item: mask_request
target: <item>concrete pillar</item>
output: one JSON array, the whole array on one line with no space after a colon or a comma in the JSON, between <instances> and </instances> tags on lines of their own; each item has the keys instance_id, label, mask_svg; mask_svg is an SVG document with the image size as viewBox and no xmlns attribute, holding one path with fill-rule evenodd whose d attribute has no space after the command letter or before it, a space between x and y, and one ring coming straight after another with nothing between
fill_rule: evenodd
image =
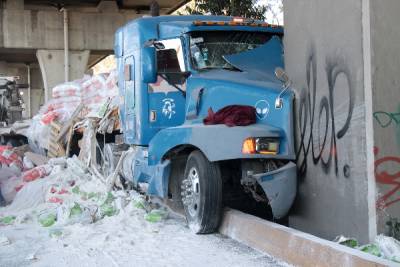
<instances>
[{"instance_id":1,"label":"concrete pillar","mask_svg":"<svg viewBox=\"0 0 400 267\"><path fill-rule=\"evenodd\" d=\"M299 172L299 187L298 196L289 221L292 227L329 239L342 235L354 237L363 243L373 240L377 232L375 201L376 187L374 173L372 100L371 87L371 52L368 45L370 40L369 0L284 0L285 22L285 63L288 74L293 81L296 89L296 135ZM391 40L387 35L387 43Z\"/></svg>"},{"instance_id":2,"label":"concrete pillar","mask_svg":"<svg viewBox=\"0 0 400 267\"><path fill-rule=\"evenodd\" d=\"M37 56L42 74L43 82L45 90L45 99L47 100L51 98L51 89L56 85L64 82L64 50L37 50L36 56ZM88 49L83 51L70 51L69 56L69 79L73 80L81 78L86 70L90 52Z\"/></svg>"},{"instance_id":3,"label":"concrete pillar","mask_svg":"<svg viewBox=\"0 0 400 267\"><path fill-rule=\"evenodd\" d=\"M397 13L400 9L400 1L392 0L385 1L370 1L371 49L371 68L373 107L374 138L375 174L377 185L377 201L378 231L382 232L389 229L385 228L386 223L390 220L390 217L400 219L400 74L400 55L399 51L400 31L400 18Z\"/></svg>"}]
</instances>

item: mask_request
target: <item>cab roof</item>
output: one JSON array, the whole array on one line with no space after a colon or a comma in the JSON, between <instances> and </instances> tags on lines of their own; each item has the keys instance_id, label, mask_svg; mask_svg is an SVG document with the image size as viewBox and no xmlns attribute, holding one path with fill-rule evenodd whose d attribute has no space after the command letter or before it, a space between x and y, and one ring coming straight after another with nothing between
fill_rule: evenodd
<instances>
[{"instance_id":1,"label":"cab roof","mask_svg":"<svg viewBox=\"0 0 400 267\"><path fill-rule=\"evenodd\" d=\"M176 38L187 32L198 31L243 31L268 32L283 35L283 27L271 25L262 21L254 20L247 20L243 23L234 23L234 17L224 16L192 15L187 16L170 16L144 17L133 20L129 22L124 26L118 29L115 35L115 44L114 49L117 55L122 54L122 49L126 52L136 50L145 42L152 39L158 40Z\"/></svg>"},{"instance_id":2,"label":"cab roof","mask_svg":"<svg viewBox=\"0 0 400 267\"><path fill-rule=\"evenodd\" d=\"M159 35L156 39L162 39L173 38L179 36L183 33L199 30L233 30L256 31L261 31L274 32L283 34L283 27L273 25L257 20L248 20L244 23L233 23L234 17L226 16L195 15L185 15L183 16L169 16L147 17L138 18L126 24L123 28L136 24L141 28L145 30L156 29Z\"/></svg>"}]
</instances>

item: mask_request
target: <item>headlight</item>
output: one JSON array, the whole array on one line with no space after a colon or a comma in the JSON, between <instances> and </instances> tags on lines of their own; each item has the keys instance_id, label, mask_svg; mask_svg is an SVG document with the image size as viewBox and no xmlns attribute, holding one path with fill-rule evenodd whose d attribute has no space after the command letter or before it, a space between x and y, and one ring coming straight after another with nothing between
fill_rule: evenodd
<instances>
[{"instance_id":1,"label":"headlight","mask_svg":"<svg viewBox=\"0 0 400 267\"><path fill-rule=\"evenodd\" d=\"M253 138L247 138L244 142L242 148L242 153L245 154L257 154L274 155L278 154L279 150L279 141L280 140L271 138L265 137L257 137Z\"/></svg>"}]
</instances>

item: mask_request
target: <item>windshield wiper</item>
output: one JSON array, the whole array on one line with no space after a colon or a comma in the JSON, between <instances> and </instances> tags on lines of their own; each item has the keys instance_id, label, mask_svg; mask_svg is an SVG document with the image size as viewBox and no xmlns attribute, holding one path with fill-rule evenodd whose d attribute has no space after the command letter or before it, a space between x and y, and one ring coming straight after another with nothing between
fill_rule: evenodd
<instances>
[{"instance_id":1,"label":"windshield wiper","mask_svg":"<svg viewBox=\"0 0 400 267\"><path fill-rule=\"evenodd\" d=\"M240 70L232 66L233 67L218 67L206 66L208 67L199 68L199 70L204 70L217 69L221 69L233 71L240 71Z\"/></svg>"},{"instance_id":2,"label":"windshield wiper","mask_svg":"<svg viewBox=\"0 0 400 267\"><path fill-rule=\"evenodd\" d=\"M166 82L167 81L168 84L172 86L180 92L182 93L183 97L187 98L186 97L186 92L182 89L177 86L177 85L170 81L170 80L166 74L159 73L159 76L163 78Z\"/></svg>"}]
</instances>

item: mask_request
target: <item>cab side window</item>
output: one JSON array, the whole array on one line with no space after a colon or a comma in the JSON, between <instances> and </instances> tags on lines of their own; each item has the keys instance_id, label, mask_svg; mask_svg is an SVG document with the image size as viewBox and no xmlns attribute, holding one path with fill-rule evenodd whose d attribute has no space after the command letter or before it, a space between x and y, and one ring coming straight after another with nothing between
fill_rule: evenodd
<instances>
[{"instance_id":1,"label":"cab side window","mask_svg":"<svg viewBox=\"0 0 400 267\"><path fill-rule=\"evenodd\" d=\"M158 50L157 53L157 61L158 73L163 79L167 80L171 83L177 85L181 85L186 81L183 78L178 58L177 51L174 49L165 49L163 50Z\"/></svg>"},{"instance_id":2,"label":"cab side window","mask_svg":"<svg viewBox=\"0 0 400 267\"><path fill-rule=\"evenodd\" d=\"M177 53L175 49L166 49L164 50L158 50L157 53L157 58L158 72L162 74L163 73L167 74L168 73L175 73L180 72L179 59L178 61Z\"/></svg>"}]
</instances>

